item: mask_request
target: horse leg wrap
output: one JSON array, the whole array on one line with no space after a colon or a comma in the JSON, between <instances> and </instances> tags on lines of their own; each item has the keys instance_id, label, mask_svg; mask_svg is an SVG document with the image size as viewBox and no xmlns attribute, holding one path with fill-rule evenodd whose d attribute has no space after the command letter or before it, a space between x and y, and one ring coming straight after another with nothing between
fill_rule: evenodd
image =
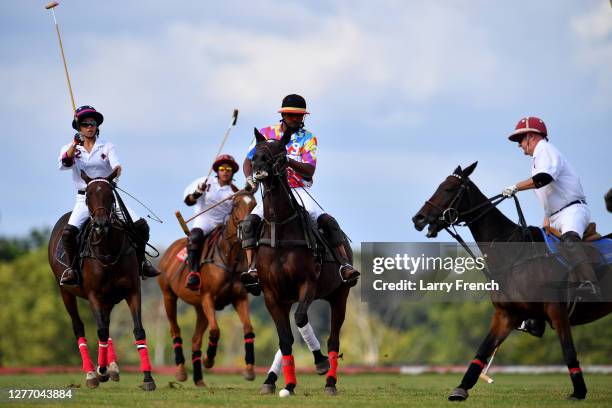
<instances>
[{"instance_id":1,"label":"horse leg wrap","mask_svg":"<svg viewBox=\"0 0 612 408\"><path fill-rule=\"evenodd\" d=\"M330 378L330 377L337 381L338 359L338 352L336 351L330 351L328 354L329 361L330 365L330 368L327 374L327 377Z\"/></svg>"},{"instance_id":2,"label":"horse leg wrap","mask_svg":"<svg viewBox=\"0 0 612 408\"><path fill-rule=\"evenodd\" d=\"M459 387L466 390L471 389L476 383L478 379L480 374L486 365L486 359L480 359L477 357L471 362L465 374Z\"/></svg>"},{"instance_id":3,"label":"horse leg wrap","mask_svg":"<svg viewBox=\"0 0 612 408\"><path fill-rule=\"evenodd\" d=\"M216 357L218 342L219 339L210 337L206 353L209 360L214 360L215 356Z\"/></svg>"},{"instance_id":4,"label":"horse leg wrap","mask_svg":"<svg viewBox=\"0 0 612 408\"><path fill-rule=\"evenodd\" d=\"M115 362L117 362L117 358L112 339L109 336L108 341L108 362L109 364Z\"/></svg>"},{"instance_id":5,"label":"horse leg wrap","mask_svg":"<svg viewBox=\"0 0 612 408\"><path fill-rule=\"evenodd\" d=\"M574 390L572 395L579 398L584 399L587 393L587 390L582 371L577 361L573 364L569 364L568 367L572 383Z\"/></svg>"},{"instance_id":6,"label":"horse leg wrap","mask_svg":"<svg viewBox=\"0 0 612 408\"><path fill-rule=\"evenodd\" d=\"M194 383L195 383L203 379L202 370L201 358L202 352L200 351L202 350L192 351L193 376Z\"/></svg>"},{"instance_id":7,"label":"horse leg wrap","mask_svg":"<svg viewBox=\"0 0 612 408\"><path fill-rule=\"evenodd\" d=\"M297 385L294 357L291 355L282 355L282 368L283 374L285 381L286 389L291 390Z\"/></svg>"},{"instance_id":8,"label":"horse leg wrap","mask_svg":"<svg viewBox=\"0 0 612 408\"><path fill-rule=\"evenodd\" d=\"M183 352L182 345L183 342L181 337L175 337L173 340L173 346L175 357L175 365L184 364L185 360Z\"/></svg>"},{"instance_id":9,"label":"horse leg wrap","mask_svg":"<svg viewBox=\"0 0 612 408\"><path fill-rule=\"evenodd\" d=\"M276 378L280 375L282 367L282 353L280 349L276 351L276 353L272 364L269 370L268 375L271 373L274 373Z\"/></svg>"},{"instance_id":10,"label":"horse leg wrap","mask_svg":"<svg viewBox=\"0 0 612 408\"><path fill-rule=\"evenodd\" d=\"M98 366L101 368L105 368L108 364L108 342L99 340L98 343Z\"/></svg>"},{"instance_id":11,"label":"horse leg wrap","mask_svg":"<svg viewBox=\"0 0 612 408\"><path fill-rule=\"evenodd\" d=\"M248 366L248 364L254 364L255 362L254 343L255 334L251 332L244 335L245 357L245 362Z\"/></svg>"},{"instance_id":12,"label":"horse leg wrap","mask_svg":"<svg viewBox=\"0 0 612 408\"><path fill-rule=\"evenodd\" d=\"M266 384L270 385L275 384L278 378L277 374L272 371L270 371L267 375L267 377L265 381L264 380L264 384Z\"/></svg>"},{"instance_id":13,"label":"horse leg wrap","mask_svg":"<svg viewBox=\"0 0 612 408\"><path fill-rule=\"evenodd\" d=\"M89 372L94 371L94 366L92 361L89 355L87 345L87 341L85 337L80 337L78 340L78 348L81 355L82 361L82 369L85 373Z\"/></svg>"},{"instance_id":14,"label":"horse leg wrap","mask_svg":"<svg viewBox=\"0 0 612 408\"><path fill-rule=\"evenodd\" d=\"M307 345L310 351L313 352L316 350L320 350L321 347L312 327L308 321L303 327L297 327L304 341Z\"/></svg>"},{"instance_id":15,"label":"horse leg wrap","mask_svg":"<svg viewBox=\"0 0 612 408\"><path fill-rule=\"evenodd\" d=\"M149 358L147 344L146 339L142 340L137 340L135 343L140 356L140 367L142 372L146 372L146 371L150 372L152 369Z\"/></svg>"}]
</instances>

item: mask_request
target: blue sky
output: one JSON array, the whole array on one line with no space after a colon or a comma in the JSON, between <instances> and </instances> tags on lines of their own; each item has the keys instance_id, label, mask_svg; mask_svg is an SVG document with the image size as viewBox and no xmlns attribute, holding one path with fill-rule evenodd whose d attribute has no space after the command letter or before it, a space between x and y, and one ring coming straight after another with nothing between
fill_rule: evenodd
<instances>
[{"instance_id":1,"label":"blue sky","mask_svg":"<svg viewBox=\"0 0 612 408\"><path fill-rule=\"evenodd\" d=\"M194 1L72 1L63 1L57 11L77 104L92 104L105 115L101 136L115 143L125 170L120 185L152 207L166 222L152 225L152 242L165 246L182 234L173 214L177 208L187 215L192 211L182 204L182 191L191 180L206 173L234 108L240 108L240 118L224 150L242 161L254 128L274 123L282 96L295 92L306 96L312 114L305 124L319 139L318 163L313 191L320 203L339 220L356 245L362 241L422 241L425 235L414 230L410 218L454 167L480 161L472 178L488 196L530 175L529 160L505 138L523 115L541 116L547 124L552 142L566 155L581 177L594 220L602 233L612 232L612 216L604 211L603 195L612 185L612 106L612 9L608 0L490 1L234 1L216 2ZM40 0L0 2L0 133L4 170L0 179L0 234L19 235L34 227L50 226L74 204L74 190L69 173L57 171L58 149L72 138L71 109L52 18ZM532 191L519 194L529 223L540 224L543 214ZM504 203L501 210L516 220L512 203ZM240 172L236 184L245 182ZM451 240L444 233L438 240ZM141 214L147 213L131 203Z\"/></svg>"}]
</instances>

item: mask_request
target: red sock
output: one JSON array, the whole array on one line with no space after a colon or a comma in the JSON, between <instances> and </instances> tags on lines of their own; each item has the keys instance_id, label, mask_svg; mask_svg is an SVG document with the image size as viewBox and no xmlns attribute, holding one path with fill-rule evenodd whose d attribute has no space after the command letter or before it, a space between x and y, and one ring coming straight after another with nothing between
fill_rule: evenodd
<instances>
[{"instance_id":1,"label":"red sock","mask_svg":"<svg viewBox=\"0 0 612 408\"><path fill-rule=\"evenodd\" d=\"M327 374L327 377L332 377L337 380L338 359L338 352L334 351L330 351L329 353L328 351L329 364L330 362L330 368Z\"/></svg>"},{"instance_id":2,"label":"red sock","mask_svg":"<svg viewBox=\"0 0 612 408\"><path fill-rule=\"evenodd\" d=\"M82 361L82 370L87 373L87 372L94 371L94 366L92 361L89 355L87 345L87 341L85 337L80 337L78 340L78 348L81 355Z\"/></svg>"},{"instance_id":3,"label":"red sock","mask_svg":"<svg viewBox=\"0 0 612 408\"><path fill-rule=\"evenodd\" d=\"M98 344L98 366L101 367L106 367L108 364L108 343L106 342L99 341Z\"/></svg>"},{"instance_id":4,"label":"red sock","mask_svg":"<svg viewBox=\"0 0 612 408\"><path fill-rule=\"evenodd\" d=\"M141 362L140 365L141 371L150 371L152 370L148 354L148 350L146 342L146 340L139 340L135 342L135 344L139 353Z\"/></svg>"},{"instance_id":5,"label":"red sock","mask_svg":"<svg viewBox=\"0 0 612 408\"><path fill-rule=\"evenodd\" d=\"M282 367L283 375L285 379L285 385L292 384L297 385L295 366L294 362L294 358L292 355L286 356L282 355Z\"/></svg>"},{"instance_id":6,"label":"red sock","mask_svg":"<svg viewBox=\"0 0 612 408\"><path fill-rule=\"evenodd\" d=\"M116 356L114 347L112 339L109 336L108 341L108 363L117 362L117 356Z\"/></svg>"}]
</instances>

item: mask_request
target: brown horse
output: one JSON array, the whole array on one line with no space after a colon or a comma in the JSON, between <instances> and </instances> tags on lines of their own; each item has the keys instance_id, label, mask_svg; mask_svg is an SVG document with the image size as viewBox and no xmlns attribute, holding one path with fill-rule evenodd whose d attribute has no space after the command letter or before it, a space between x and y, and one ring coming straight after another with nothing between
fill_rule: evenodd
<instances>
[{"instance_id":1,"label":"brown horse","mask_svg":"<svg viewBox=\"0 0 612 408\"><path fill-rule=\"evenodd\" d=\"M508 301L507 293L516 293L527 299L535 299L554 282L559 282L559 268L554 265L554 256L536 259L516 260L517 268L505 269L504 273L494 276L511 289L506 293L492 292L492 300L495 310L490 329L467 370L460 385L449 395L449 400L463 401L468 397L468 390L472 388L493 352L522 321L529 319L547 320L556 330L573 385L573 391L569 399L584 399L587 391L572 338L571 326L589 323L612 312L612 302L578 302L570 316L566 297L558 296L556 301ZM501 253L495 250L495 242L526 242L542 240L541 234L533 227L526 229L509 220L495 206L494 199L486 198L469 178L478 163L474 163L465 169L458 168L441 183L437 190L413 218L415 228L420 231L429 225L427 237L434 237L442 229L465 223L469 228L482 254L488 257L487 263L502 264L507 261ZM599 280L603 293L611 289L609 279ZM564 287L557 287L558 293L567 293Z\"/></svg>"},{"instance_id":2,"label":"brown horse","mask_svg":"<svg viewBox=\"0 0 612 408\"><path fill-rule=\"evenodd\" d=\"M250 381L255 378L254 367L254 334L249 315L248 296L238 277L242 271L246 270L246 263L243 250L237 237L237 225L254 208L256 201L252 195L246 193L236 195L233 200L233 210L226 224L221 229L221 235L215 242L211 251L206 251L207 243L204 252L212 252L212 262L205 261L201 267L201 288L199 293L185 287L184 283L189 270L183 261L177 258L177 254L185 249L187 242L186 237L175 241L165 252L159 264L159 268L162 273L157 279L164 297L164 303L174 345L177 381L185 381L187 377L184 362L181 333L177 320L177 298L181 299L187 303L193 305L197 316L196 326L192 341L193 380L196 385L203 386L201 363L202 336L209 325L209 343L203 364L207 368L213 367L220 334L220 330L216 319L215 310L221 310L230 303L234 306L243 325L246 367L244 373L244 378Z\"/></svg>"},{"instance_id":3,"label":"brown horse","mask_svg":"<svg viewBox=\"0 0 612 408\"><path fill-rule=\"evenodd\" d=\"M60 292L65 306L71 318L74 333L82 359L83 370L86 374L86 385L91 388L99 387L99 381L119 380L119 374L112 342L109 336L110 315L114 305L123 300L127 302L132 315L137 349L140 355L141 367L144 377L141 389L148 391L155 390L155 383L151 374L151 366L148 355L145 330L142 325L139 265L134 247L133 236L126 228L126 222L118 219L115 213L115 201L113 180L116 176L116 171L106 178L91 179L82 171L81 176L87 184L85 191L86 199L90 214L90 220L82 233L86 239L84 245L85 254L82 262L81 285L72 287L60 286ZM98 337L98 368L94 371L93 363L88 353L84 325L79 315L76 298L77 296L88 300L96 321ZM63 271L66 267L58 257L62 231L70 216L70 212L61 217L54 227L50 239L48 250L48 260L58 284Z\"/></svg>"},{"instance_id":4,"label":"brown horse","mask_svg":"<svg viewBox=\"0 0 612 408\"><path fill-rule=\"evenodd\" d=\"M297 383L292 348L293 340L289 315L292 303L299 302L295 314L295 321L298 328L305 328L308 324L308 308L315 299L324 299L329 302L331 309L331 329L327 344L330 368L327 373L325 391L329 394L336 394L338 358L340 343L340 332L345 316L347 299L350 287L343 283L339 271L340 264L336 261L328 261L322 252L313 248L311 229L305 225L310 221L309 216L296 200L292 193L287 181L287 155L286 147L291 137L291 132L286 132L280 140L267 140L255 128L256 148L252 161L255 179L263 184L264 223L256 260L257 268L266 306L276 325L282 357L282 369L285 380L285 388L292 394ZM345 239L344 246L352 264L352 250Z\"/></svg>"}]
</instances>

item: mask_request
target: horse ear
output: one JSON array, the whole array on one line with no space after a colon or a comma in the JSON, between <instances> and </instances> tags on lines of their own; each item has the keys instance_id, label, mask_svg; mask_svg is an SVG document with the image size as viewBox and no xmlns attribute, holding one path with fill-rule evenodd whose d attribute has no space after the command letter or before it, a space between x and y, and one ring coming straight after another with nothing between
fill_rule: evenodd
<instances>
[{"instance_id":1,"label":"horse ear","mask_svg":"<svg viewBox=\"0 0 612 408\"><path fill-rule=\"evenodd\" d=\"M262 143L266 141L266 138L261 134L257 128L254 128L254 133L257 144Z\"/></svg>"},{"instance_id":2,"label":"horse ear","mask_svg":"<svg viewBox=\"0 0 612 408\"><path fill-rule=\"evenodd\" d=\"M294 129L287 127L288 128L284 131L283 135L280 140L282 144L286 146L290 142L292 134L295 132L295 129Z\"/></svg>"},{"instance_id":3,"label":"horse ear","mask_svg":"<svg viewBox=\"0 0 612 408\"><path fill-rule=\"evenodd\" d=\"M115 168L113 172L108 176L106 178L107 181L112 182L117 176L118 170L119 172L119 167Z\"/></svg>"},{"instance_id":4,"label":"horse ear","mask_svg":"<svg viewBox=\"0 0 612 408\"><path fill-rule=\"evenodd\" d=\"M461 175L463 171L462 172L461 166L456 166L458 167L454 170L452 174Z\"/></svg>"},{"instance_id":5,"label":"horse ear","mask_svg":"<svg viewBox=\"0 0 612 408\"><path fill-rule=\"evenodd\" d=\"M84 180L86 184L88 184L90 183L92 179L88 176L84 170L81 170L80 174L82 179Z\"/></svg>"},{"instance_id":6,"label":"horse ear","mask_svg":"<svg viewBox=\"0 0 612 408\"><path fill-rule=\"evenodd\" d=\"M469 177L477 166L478 162L476 161L463 170L463 176L465 177Z\"/></svg>"}]
</instances>

